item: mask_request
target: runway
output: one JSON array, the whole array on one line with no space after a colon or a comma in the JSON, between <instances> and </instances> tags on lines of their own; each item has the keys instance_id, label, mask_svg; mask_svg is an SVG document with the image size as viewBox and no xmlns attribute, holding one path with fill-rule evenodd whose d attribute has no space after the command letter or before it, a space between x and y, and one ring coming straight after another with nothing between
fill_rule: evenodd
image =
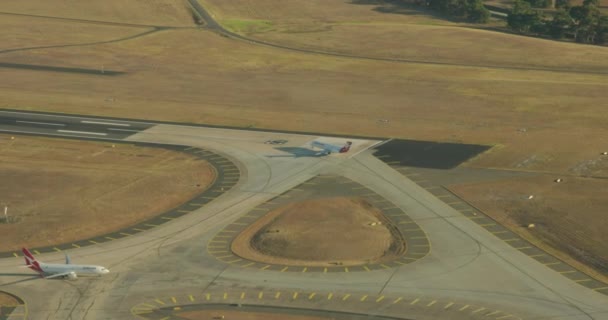
<instances>
[{"instance_id":1,"label":"runway","mask_svg":"<svg viewBox=\"0 0 608 320\"><path fill-rule=\"evenodd\" d=\"M347 139L305 135L166 124L89 117L0 112L0 131L75 138L98 139L189 146L213 151L231 160L240 169L240 179L232 189L202 207L158 227L117 240L72 250L72 261L104 265L113 272L101 278L80 278L76 281L42 280L18 269L22 258L0 258L0 289L20 296L26 303L27 319L179 319L174 313L188 306L216 303L271 306L349 312L407 319L608 319L608 299L598 291L583 287L517 250L375 157L370 147L379 144L377 140L353 139L353 149L348 153L322 157L310 152L308 146L314 138L336 143ZM341 176L373 191L402 211L423 230L430 244L427 254L413 263L355 272L286 272L262 266L250 267L224 262L208 252L209 241L221 230L261 204L319 175ZM51 253L40 256L45 262L63 261L63 253ZM264 142L282 140L280 145Z\"/></svg>"}]
</instances>

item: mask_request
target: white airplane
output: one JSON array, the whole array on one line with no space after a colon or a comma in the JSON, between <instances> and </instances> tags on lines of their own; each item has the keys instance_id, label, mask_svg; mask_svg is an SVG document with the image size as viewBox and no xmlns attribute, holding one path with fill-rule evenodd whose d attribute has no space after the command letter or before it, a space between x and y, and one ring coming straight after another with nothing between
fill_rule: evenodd
<instances>
[{"instance_id":1,"label":"white airplane","mask_svg":"<svg viewBox=\"0 0 608 320\"><path fill-rule=\"evenodd\" d=\"M312 147L322 149L322 154L328 155L332 153L332 152L341 153L345 153L349 151L352 144L352 142L351 141L347 141L345 145L341 146L329 144L314 140L314 141L310 142Z\"/></svg>"},{"instance_id":2,"label":"white airplane","mask_svg":"<svg viewBox=\"0 0 608 320\"><path fill-rule=\"evenodd\" d=\"M77 274L86 275L101 275L109 273L109 270L102 266L88 265L81 265L71 264L70 257L66 254L66 264L49 264L37 261L28 249L24 248L22 250L25 258L26 266L27 267L39 273L44 278L48 279L60 277L67 278L71 280L77 279Z\"/></svg>"}]
</instances>

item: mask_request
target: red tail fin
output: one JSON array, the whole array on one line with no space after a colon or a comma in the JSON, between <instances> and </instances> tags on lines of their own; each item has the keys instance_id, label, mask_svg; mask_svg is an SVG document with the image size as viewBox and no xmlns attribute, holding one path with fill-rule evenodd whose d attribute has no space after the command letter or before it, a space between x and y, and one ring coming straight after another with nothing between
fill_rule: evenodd
<instances>
[{"instance_id":1,"label":"red tail fin","mask_svg":"<svg viewBox=\"0 0 608 320\"><path fill-rule=\"evenodd\" d=\"M347 141L347 143L341 148L339 152L341 153L345 153L348 152L352 144L352 142L351 141Z\"/></svg>"},{"instance_id":2,"label":"red tail fin","mask_svg":"<svg viewBox=\"0 0 608 320\"><path fill-rule=\"evenodd\" d=\"M26 266L35 271L40 272L38 273L43 273L43 271L39 264L39 262L37 261L29 250L25 248L21 248L24 255L25 259Z\"/></svg>"}]
</instances>

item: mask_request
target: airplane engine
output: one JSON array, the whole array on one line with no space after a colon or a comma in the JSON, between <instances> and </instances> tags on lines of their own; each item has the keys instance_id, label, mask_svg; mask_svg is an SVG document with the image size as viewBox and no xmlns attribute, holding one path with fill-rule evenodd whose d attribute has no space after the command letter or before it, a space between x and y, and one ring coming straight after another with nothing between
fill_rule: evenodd
<instances>
[{"instance_id":1,"label":"airplane engine","mask_svg":"<svg viewBox=\"0 0 608 320\"><path fill-rule=\"evenodd\" d=\"M68 278L66 279L72 280L76 280L77 278L77 277L76 273L72 272L71 272L69 273L68 273L66 277Z\"/></svg>"}]
</instances>

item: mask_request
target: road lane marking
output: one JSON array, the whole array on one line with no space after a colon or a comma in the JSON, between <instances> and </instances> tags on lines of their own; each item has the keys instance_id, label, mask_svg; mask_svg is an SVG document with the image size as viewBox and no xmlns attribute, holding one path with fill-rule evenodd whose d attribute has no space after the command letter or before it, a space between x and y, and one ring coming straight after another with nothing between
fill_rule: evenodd
<instances>
[{"instance_id":1,"label":"road lane marking","mask_svg":"<svg viewBox=\"0 0 608 320\"><path fill-rule=\"evenodd\" d=\"M92 124L110 125L119 126L129 127L132 125L124 123L108 122L98 121L86 120L82 120L81 123Z\"/></svg>"},{"instance_id":2,"label":"road lane marking","mask_svg":"<svg viewBox=\"0 0 608 320\"><path fill-rule=\"evenodd\" d=\"M57 132L64 133L84 134L91 135L107 136L107 133L91 132L83 131L65 130L57 130Z\"/></svg>"},{"instance_id":3,"label":"road lane marking","mask_svg":"<svg viewBox=\"0 0 608 320\"><path fill-rule=\"evenodd\" d=\"M66 126L65 124L53 123L40 122L30 121L25 121L17 120L16 123L20 123L37 124L43 125L60 126Z\"/></svg>"}]
</instances>

